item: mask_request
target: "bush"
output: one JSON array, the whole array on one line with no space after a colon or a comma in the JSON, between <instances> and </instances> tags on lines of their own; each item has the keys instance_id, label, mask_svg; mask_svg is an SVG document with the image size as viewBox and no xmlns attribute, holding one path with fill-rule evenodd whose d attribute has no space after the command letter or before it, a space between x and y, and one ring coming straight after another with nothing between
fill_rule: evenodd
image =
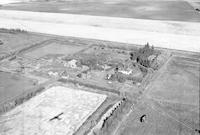
<instances>
[{"instance_id":1,"label":"bush","mask_svg":"<svg viewBox=\"0 0 200 135\"><path fill-rule=\"evenodd\" d=\"M3 41L0 40L0 45L3 45Z\"/></svg>"}]
</instances>

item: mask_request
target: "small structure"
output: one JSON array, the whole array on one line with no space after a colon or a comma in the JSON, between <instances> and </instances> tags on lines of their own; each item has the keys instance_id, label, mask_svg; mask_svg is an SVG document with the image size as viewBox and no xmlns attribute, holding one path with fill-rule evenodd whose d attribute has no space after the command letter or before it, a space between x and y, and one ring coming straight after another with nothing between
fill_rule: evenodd
<instances>
[{"instance_id":1,"label":"small structure","mask_svg":"<svg viewBox=\"0 0 200 135\"><path fill-rule=\"evenodd\" d=\"M66 70L61 73L61 78L66 79L70 78L69 77L69 75Z\"/></svg>"},{"instance_id":2,"label":"small structure","mask_svg":"<svg viewBox=\"0 0 200 135\"><path fill-rule=\"evenodd\" d=\"M117 72L121 72L123 74L128 75L132 74L132 70L129 68L128 68L124 70L120 70Z\"/></svg>"},{"instance_id":3,"label":"small structure","mask_svg":"<svg viewBox=\"0 0 200 135\"><path fill-rule=\"evenodd\" d=\"M77 75L78 78L86 79L91 78L91 72L90 74L89 70L85 70L87 71L84 71L78 74Z\"/></svg>"},{"instance_id":4,"label":"small structure","mask_svg":"<svg viewBox=\"0 0 200 135\"><path fill-rule=\"evenodd\" d=\"M105 64L106 65L102 65L102 67L104 70L108 70L112 68L112 67Z\"/></svg>"},{"instance_id":5,"label":"small structure","mask_svg":"<svg viewBox=\"0 0 200 135\"><path fill-rule=\"evenodd\" d=\"M200 130L199 129L195 129L196 132L200 134Z\"/></svg>"},{"instance_id":6,"label":"small structure","mask_svg":"<svg viewBox=\"0 0 200 135\"><path fill-rule=\"evenodd\" d=\"M110 80L112 76L112 74L107 74L106 76L106 80Z\"/></svg>"},{"instance_id":7,"label":"small structure","mask_svg":"<svg viewBox=\"0 0 200 135\"><path fill-rule=\"evenodd\" d=\"M155 54L151 55L148 57L148 59L151 63L152 62L156 59L158 55L153 55Z\"/></svg>"},{"instance_id":8,"label":"small structure","mask_svg":"<svg viewBox=\"0 0 200 135\"><path fill-rule=\"evenodd\" d=\"M146 118L146 114L145 114L140 117L140 121L141 123L145 122Z\"/></svg>"},{"instance_id":9,"label":"small structure","mask_svg":"<svg viewBox=\"0 0 200 135\"><path fill-rule=\"evenodd\" d=\"M50 76L57 77L58 75L58 73L57 72L49 71L48 74Z\"/></svg>"},{"instance_id":10,"label":"small structure","mask_svg":"<svg viewBox=\"0 0 200 135\"><path fill-rule=\"evenodd\" d=\"M80 73L78 74L77 75L78 78L82 78L82 74Z\"/></svg>"},{"instance_id":11,"label":"small structure","mask_svg":"<svg viewBox=\"0 0 200 135\"><path fill-rule=\"evenodd\" d=\"M194 9L199 12L200 12L200 9L198 8Z\"/></svg>"},{"instance_id":12,"label":"small structure","mask_svg":"<svg viewBox=\"0 0 200 135\"><path fill-rule=\"evenodd\" d=\"M73 59L71 61L67 61L69 62L65 63L64 67L65 66L72 68L77 68L77 64L76 66L77 62L77 60Z\"/></svg>"}]
</instances>

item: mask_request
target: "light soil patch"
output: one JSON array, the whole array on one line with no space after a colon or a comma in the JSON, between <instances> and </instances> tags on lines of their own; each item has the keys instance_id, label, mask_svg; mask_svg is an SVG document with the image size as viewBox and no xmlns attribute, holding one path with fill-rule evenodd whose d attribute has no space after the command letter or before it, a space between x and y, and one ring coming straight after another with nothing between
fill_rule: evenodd
<instances>
[{"instance_id":1,"label":"light soil patch","mask_svg":"<svg viewBox=\"0 0 200 135\"><path fill-rule=\"evenodd\" d=\"M13 134L11 135L27 134L31 135L36 134L50 135L54 134L59 135L67 134L68 135L72 135L83 123L105 100L107 96L74 89L69 88L60 86L54 86L37 96L33 98L4 115L0 117L0 134Z\"/></svg>"},{"instance_id":2,"label":"light soil patch","mask_svg":"<svg viewBox=\"0 0 200 135\"><path fill-rule=\"evenodd\" d=\"M48 55L55 55L59 54L63 55L67 55L75 53L83 49L85 47L83 46L69 45L57 43L58 42L53 42L49 44L35 49L35 50L25 53L25 57L26 56L33 58L38 58Z\"/></svg>"}]
</instances>

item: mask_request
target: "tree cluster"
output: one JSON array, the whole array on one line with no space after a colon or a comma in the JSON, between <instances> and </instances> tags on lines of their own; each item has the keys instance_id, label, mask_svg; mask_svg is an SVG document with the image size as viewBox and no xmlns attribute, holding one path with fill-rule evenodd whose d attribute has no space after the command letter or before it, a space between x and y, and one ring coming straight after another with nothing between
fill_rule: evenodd
<instances>
[{"instance_id":1,"label":"tree cluster","mask_svg":"<svg viewBox=\"0 0 200 135\"><path fill-rule=\"evenodd\" d=\"M20 33L26 33L27 31L22 29L16 28L18 29L12 29L0 28L0 32L13 34Z\"/></svg>"},{"instance_id":2,"label":"tree cluster","mask_svg":"<svg viewBox=\"0 0 200 135\"><path fill-rule=\"evenodd\" d=\"M154 49L153 45L151 48L148 42L143 48L141 48L136 52L131 52L130 55L130 59L133 60L137 60L135 61L143 66L148 68L149 66L150 68L150 61L148 59L149 56L154 54Z\"/></svg>"}]
</instances>

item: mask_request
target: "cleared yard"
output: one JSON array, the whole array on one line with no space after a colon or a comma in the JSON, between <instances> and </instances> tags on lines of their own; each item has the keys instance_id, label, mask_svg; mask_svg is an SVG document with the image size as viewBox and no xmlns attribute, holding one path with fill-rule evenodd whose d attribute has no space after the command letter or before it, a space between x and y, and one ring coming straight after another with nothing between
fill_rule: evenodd
<instances>
[{"instance_id":1,"label":"cleared yard","mask_svg":"<svg viewBox=\"0 0 200 135\"><path fill-rule=\"evenodd\" d=\"M72 135L83 123L99 106L103 103L107 96L89 92L78 90L73 89L60 86L54 86L37 96L31 99L25 103L19 106L6 114L2 115L0 118L0 134L10 134L14 135L25 134L30 135L37 134L50 135L54 134L57 135L61 135L65 134L68 135Z\"/></svg>"},{"instance_id":2,"label":"cleared yard","mask_svg":"<svg viewBox=\"0 0 200 135\"><path fill-rule=\"evenodd\" d=\"M48 55L55 55L59 54L63 55L67 55L75 53L83 49L85 46L70 45L66 44L59 43L55 42L53 42L49 44L41 47L39 47L32 51L25 53L25 57L26 56L33 58L38 58Z\"/></svg>"},{"instance_id":3,"label":"cleared yard","mask_svg":"<svg viewBox=\"0 0 200 135\"><path fill-rule=\"evenodd\" d=\"M0 104L5 101L6 101L11 98L15 98L14 97L19 95L28 90L29 89L34 87L34 81L23 76L18 76L20 75L10 73L2 72L0 70Z\"/></svg>"}]
</instances>

